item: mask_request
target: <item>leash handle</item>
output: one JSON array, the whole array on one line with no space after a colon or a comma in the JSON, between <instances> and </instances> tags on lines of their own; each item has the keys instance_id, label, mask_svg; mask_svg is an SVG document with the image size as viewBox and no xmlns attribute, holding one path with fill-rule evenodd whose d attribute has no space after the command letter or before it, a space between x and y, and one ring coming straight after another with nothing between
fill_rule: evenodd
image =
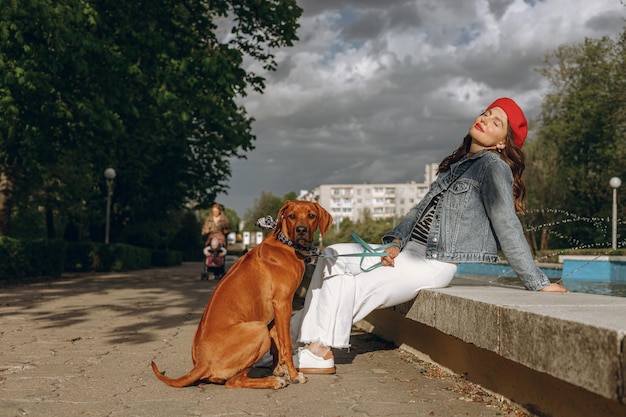
<instances>
[{"instance_id":1,"label":"leash handle","mask_svg":"<svg viewBox=\"0 0 626 417\"><path fill-rule=\"evenodd\" d=\"M352 239L357 243L358 243L364 248L364 252L359 254L352 254L355 255L360 255L361 257L360 267L363 272L369 272L381 266L382 266L382 261L375 264L365 269L362 264L366 256L377 256L379 257L386 256L387 252L383 250L393 246L400 247L396 242L392 242L379 246L375 249L373 248L354 232L352 232L351 235Z\"/></svg>"}]
</instances>

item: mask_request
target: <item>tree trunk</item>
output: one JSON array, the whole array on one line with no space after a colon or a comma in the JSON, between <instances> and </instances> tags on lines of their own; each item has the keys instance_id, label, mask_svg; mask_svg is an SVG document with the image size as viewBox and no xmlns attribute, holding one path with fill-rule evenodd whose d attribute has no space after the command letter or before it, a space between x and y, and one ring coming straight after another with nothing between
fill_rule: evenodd
<instances>
[{"instance_id":1,"label":"tree trunk","mask_svg":"<svg viewBox=\"0 0 626 417\"><path fill-rule=\"evenodd\" d=\"M15 163L12 164L5 160L0 168L0 236L6 236L9 234L15 181Z\"/></svg>"},{"instance_id":2,"label":"tree trunk","mask_svg":"<svg viewBox=\"0 0 626 417\"><path fill-rule=\"evenodd\" d=\"M45 210L46 229L47 233L47 238L50 239L55 239L56 235L54 223L54 215L53 210L49 205Z\"/></svg>"},{"instance_id":3,"label":"tree trunk","mask_svg":"<svg viewBox=\"0 0 626 417\"><path fill-rule=\"evenodd\" d=\"M541 240L541 244L540 246L541 250L545 250L549 249L549 244L551 228L545 227L543 229L542 227Z\"/></svg>"},{"instance_id":4,"label":"tree trunk","mask_svg":"<svg viewBox=\"0 0 626 417\"><path fill-rule=\"evenodd\" d=\"M537 243L535 231L531 230L526 232L525 232L527 240L528 241L531 248L531 253L532 251L533 255L537 253Z\"/></svg>"}]
</instances>

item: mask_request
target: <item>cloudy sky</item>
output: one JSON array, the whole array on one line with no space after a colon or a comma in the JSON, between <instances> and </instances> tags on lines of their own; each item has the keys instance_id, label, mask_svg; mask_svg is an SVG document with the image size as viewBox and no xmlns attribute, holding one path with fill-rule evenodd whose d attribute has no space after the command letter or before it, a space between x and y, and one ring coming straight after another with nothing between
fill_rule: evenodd
<instances>
[{"instance_id":1,"label":"cloudy sky","mask_svg":"<svg viewBox=\"0 0 626 417\"><path fill-rule=\"evenodd\" d=\"M242 102L254 119L255 148L246 159L232 161L233 174L228 195L218 195L218 201L243 215L264 189L281 198L287 192L314 188L318 184L423 181L424 164L439 161L459 145L475 117L498 96L514 97L530 118L536 114L548 86L545 80L536 70L545 54L562 44L582 42L585 38L616 37L625 27L626 6L618 0L297 0L304 11L300 21L299 40L292 48L276 51L278 71L263 74L267 79L265 94L250 94Z\"/></svg>"}]
</instances>

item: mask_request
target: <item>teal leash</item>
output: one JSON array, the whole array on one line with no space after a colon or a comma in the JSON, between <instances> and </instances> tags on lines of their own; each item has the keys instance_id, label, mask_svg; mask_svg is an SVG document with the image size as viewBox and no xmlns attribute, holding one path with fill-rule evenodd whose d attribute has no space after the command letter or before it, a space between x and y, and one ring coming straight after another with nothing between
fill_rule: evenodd
<instances>
[{"instance_id":1,"label":"teal leash","mask_svg":"<svg viewBox=\"0 0 626 417\"><path fill-rule=\"evenodd\" d=\"M381 261L367 268L363 268L363 263L366 257L373 257L371 256L383 257L389 254L383 250L394 246L399 247L399 244L395 242L391 242L374 248L372 247L354 232L352 232L351 236L353 240L364 248L363 252L344 254L329 255L324 253L320 254L321 257L329 258L333 258L341 256L344 257L361 257L360 267L363 272L369 272L383 265Z\"/></svg>"},{"instance_id":2,"label":"teal leash","mask_svg":"<svg viewBox=\"0 0 626 417\"><path fill-rule=\"evenodd\" d=\"M388 255L384 250L394 246L399 247L399 244L392 242L373 248L354 232L352 232L351 236L353 240L364 248L363 252L347 254L328 255L320 252L318 248L309 248L303 247L292 242L288 239L282 233L278 233L277 239L282 242L293 248L309 255L307 259L308 263L315 264L318 257L333 258L341 256L350 257L361 257L360 267L363 272L369 272L383 265L381 261L367 268L363 268L363 263L366 257L376 256L381 258ZM278 222L268 215L257 220L255 226L266 229L274 229Z\"/></svg>"}]
</instances>

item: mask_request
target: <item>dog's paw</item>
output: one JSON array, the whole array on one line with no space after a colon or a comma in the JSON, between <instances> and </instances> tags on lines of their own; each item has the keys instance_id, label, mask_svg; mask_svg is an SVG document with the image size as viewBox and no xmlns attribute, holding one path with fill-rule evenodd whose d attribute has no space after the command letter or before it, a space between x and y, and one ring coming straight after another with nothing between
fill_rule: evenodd
<instances>
[{"instance_id":1,"label":"dog's paw","mask_svg":"<svg viewBox=\"0 0 626 417\"><path fill-rule=\"evenodd\" d=\"M294 383L298 383L302 384L307 382L307 378L306 377L303 373L299 372L298 373L297 377L292 379L293 384Z\"/></svg>"},{"instance_id":2,"label":"dog's paw","mask_svg":"<svg viewBox=\"0 0 626 417\"><path fill-rule=\"evenodd\" d=\"M289 373L286 367L284 366L278 365L273 369L272 374L277 377L288 377L289 375Z\"/></svg>"},{"instance_id":3,"label":"dog's paw","mask_svg":"<svg viewBox=\"0 0 626 417\"><path fill-rule=\"evenodd\" d=\"M274 389L279 389L284 388L290 384L288 380L286 378L280 377L275 377L275 380L276 382L274 386Z\"/></svg>"}]
</instances>

